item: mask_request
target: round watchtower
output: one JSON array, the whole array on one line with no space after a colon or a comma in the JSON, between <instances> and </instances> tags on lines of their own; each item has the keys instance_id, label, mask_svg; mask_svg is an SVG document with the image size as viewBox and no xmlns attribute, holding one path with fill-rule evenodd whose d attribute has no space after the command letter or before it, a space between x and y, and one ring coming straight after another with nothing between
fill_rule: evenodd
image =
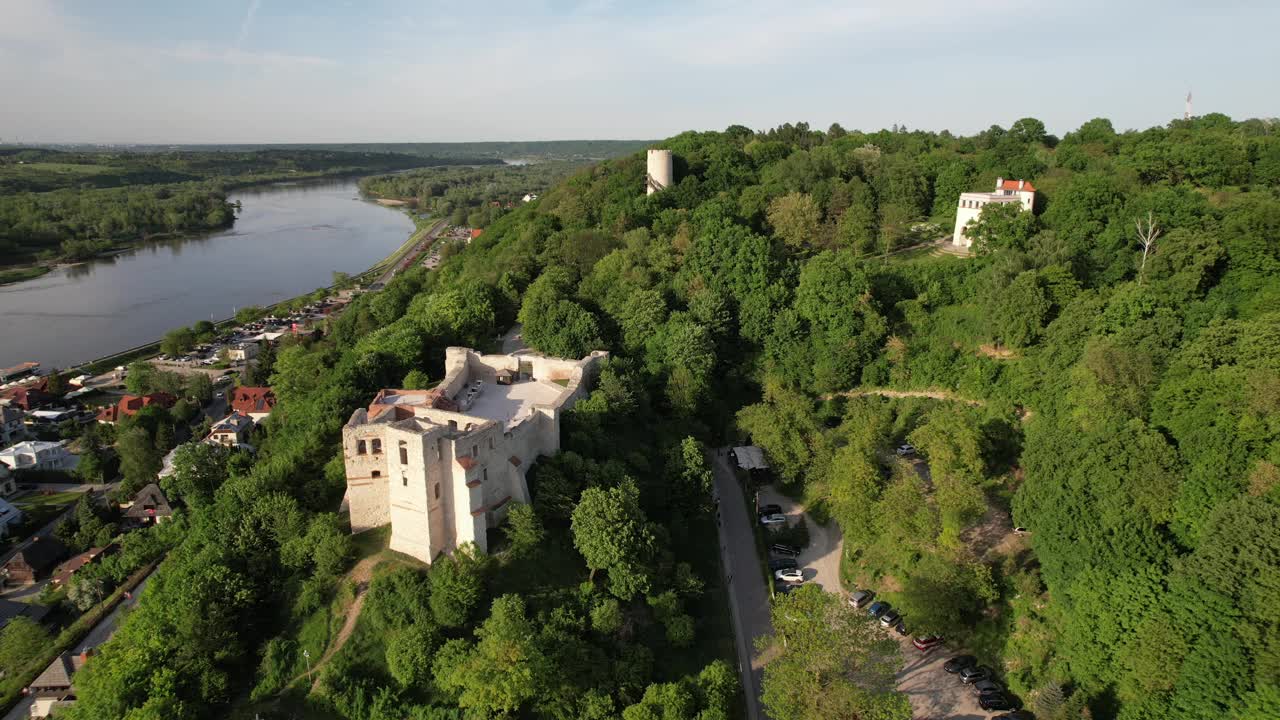
<instances>
[{"instance_id":1,"label":"round watchtower","mask_svg":"<svg viewBox=\"0 0 1280 720\"><path fill-rule=\"evenodd\" d=\"M647 194L652 194L671 186L673 179L673 157L670 150L650 149L647 154L647 164L646 187Z\"/></svg>"}]
</instances>

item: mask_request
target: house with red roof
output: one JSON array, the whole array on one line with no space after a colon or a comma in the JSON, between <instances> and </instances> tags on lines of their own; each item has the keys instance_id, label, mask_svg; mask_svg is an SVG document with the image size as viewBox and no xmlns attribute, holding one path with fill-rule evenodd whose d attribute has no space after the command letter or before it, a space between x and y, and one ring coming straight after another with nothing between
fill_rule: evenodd
<instances>
[{"instance_id":1,"label":"house with red roof","mask_svg":"<svg viewBox=\"0 0 1280 720\"><path fill-rule=\"evenodd\" d=\"M10 388L0 392L0 403L12 407L21 409L27 412L52 404L56 400L56 396L46 392L44 388L37 385L29 385Z\"/></svg>"},{"instance_id":2,"label":"house with red roof","mask_svg":"<svg viewBox=\"0 0 1280 720\"><path fill-rule=\"evenodd\" d=\"M173 407L176 403L177 398L169 393L158 392L140 396L130 395L123 396L116 404L103 407L97 414L98 422L110 424L114 424L126 417L131 417L146 407L155 406L167 409Z\"/></svg>"},{"instance_id":3,"label":"house with red roof","mask_svg":"<svg viewBox=\"0 0 1280 720\"><path fill-rule=\"evenodd\" d=\"M231 394L230 402L232 410L247 416L255 421L259 421L268 416L276 404L276 398L273 391L270 387L258 387L242 386L234 389Z\"/></svg>"}]
</instances>

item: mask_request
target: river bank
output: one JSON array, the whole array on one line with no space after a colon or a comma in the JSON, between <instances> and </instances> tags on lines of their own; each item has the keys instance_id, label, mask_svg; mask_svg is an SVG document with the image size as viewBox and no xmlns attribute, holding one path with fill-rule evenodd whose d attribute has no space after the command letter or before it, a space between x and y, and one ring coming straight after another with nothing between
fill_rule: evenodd
<instances>
[{"instance_id":1,"label":"river bank","mask_svg":"<svg viewBox=\"0 0 1280 720\"><path fill-rule=\"evenodd\" d=\"M362 199L353 181L253 187L231 197L243 205L235 228L201 237L170 238L111 257L55 269L27 282L0 287L0 335L17 341L0 345L0 367L32 359L47 368L84 366L88 358L101 358L148 346L175 327L235 316L237 308L274 306L334 285L334 273L355 276L394 261L409 235L419 230L408 213Z\"/></svg>"}]
</instances>

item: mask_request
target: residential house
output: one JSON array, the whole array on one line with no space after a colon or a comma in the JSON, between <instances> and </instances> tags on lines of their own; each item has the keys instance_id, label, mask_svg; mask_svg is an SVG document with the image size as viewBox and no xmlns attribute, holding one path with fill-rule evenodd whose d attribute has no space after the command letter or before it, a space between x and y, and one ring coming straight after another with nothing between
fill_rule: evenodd
<instances>
[{"instance_id":1,"label":"residential house","mask_svg":"<svg viewBox=\"0 0 1280 720\"><path fill-rule=\"evenodd\" d=\"M58 398L48 392L38 385L27 385L10 388L0 391L0 404L7 405L12 408L18 408L27 412L52 404ZM47 381L43 384L47 387Z\"/></svg>"},{"instance_id":2,"label":"residential house","mask_svg":"<svg viewBox=\"0 0 1280 720\"><path fill-rule=\"evenodd\" d=\"M142 488L136 495L124 514L126 519L136 525L160 524L172 516L173 511L167 498L159 486L155 483L150 483Z\"/></svg>"},{"instance_id":3,"label":"residential house","mask_svg":"<svg viewBox=\"0 0 1280 720\"><path fill-rule=\"evenodd\" d=\"M37 536L25 547L12 556L0 571L8 585L30 585L48 575L67 554L67 548L53 536Z\"/></svg>"},{"instance_id":4,"label":"residential house","mask_svg":"<svg viewBox=\"0 0 1280 720\"><path fill-rule=\"evenodd\" d=\"M117 546L113 544L103 548L94 547L71 558L64 562L55 569L51 576L51 583L56 586L62 586L68 583L74 574L86 565L114 551Z\"/></svg>"},{"instance_id":5,"label":"residential house","mask_svg":"<svg viewBox=\"0 0 1280 720\"><path fill-rule=\"evenodd\" d=\"M239 412L233 412L212 426L206 442L231 447L247 444L254 424L253 420L246 415Z\"/></svg>"},{"instance_id":6,"label":"residential house","mask_svg":"<svg viewBox=\"0 0 1280 720\"><path fill-rule=\"evenodd\" d=\"M145 407L156 406L167 409L173 407L177 400L175 396L162 392L158 392L141 396L125 395L115 404L101 408L97 416L98 422L112 424L119 422L122 418L134 416Z\"/></svg>"},{"instance_id":7,"label":"residential house","mask_svg":"<svg viewBox=\"0 0 1280 720\"><path fill-rule=\"evenodd\" d=\"M479 238L483 234L483 229L475 228L477 229L471 229L468 236L467 241L468 245L472 241Z\"/></svg>"},{"instance_id":8,"label":"residential house","mask_svg":"<svg viewBox=\"0 0 1280 720\"><path fill-rule=\"evenodd\" d=\"M453 347L446 349L446 376L433 390L380 390L367 408L356 409L343 429L343 449L348 487L346 501L353 533L391 523L390 548L427 562L468 542L487 551L486 531L503 520L512 502L529 502L526 473L537 457L558 451L561 414L587 393L592 374L609 353L598 351L578 361L529 355L482 355L468 348ZM500 386L495 381L500 371L509 371L513 384Z\"/></svg>"},{"instance_id":9,"label":"residential house","mask_svg":"<svg viewBox=\"0 0 1280 720\"><path fill-rule=\"evenodd\" d=\"M63 442L37 441L26 441L0 451L0 464L4 464L12 470L72 470L78 465L79 457L70 453Z\"/></svg>"},{"instance_id":10,"label":"residential house","mask_svg":"<svg viewBox=\"0 0 1280 720\"><path fill-rule=\"evenodd\" d=\"M232 389L230 404L233 410L247 416L255 421L259 421L268 416L276 403L276 398L271 388L267 387L253 387L243 386Z\"/></svg>"},{"instance_id":11,"label":"residential house","mask_svg":"<svg viewBox=\"0 0 1280 720\"><path fill-rule=\"evenodd\" d=\"M24 411L18 407L0 406L0 447L6 446L19 441L25 437Z\"/></svg>"},{"instance_id":12,"label":"residential house","mask_svg":"<svg viewBox=\"0 0 1280 720\"><path fill-rule=\"evenodd\" d=\"M23 513L11 503L4 499L0 499L0 537L6 537L9 533L10 527L19 524L23 518Z\"/></svg>"},{"instance_id":13,"label":"residential house","mask_svg":"<svg viewBox=\"0 0 1280 720\"><path fill-rule=\"evenodd\" d=\"M955 227L953 233L953 246L967 248L972 245L972 239L968 236L966 229L969 223L979 218L983 207L989 204L1015 204L1022 210L1031 211L1034 205L1035 189L1030 182L1023 180L1007 180L997 177L995 191L991 193L962 193L958 200Z\"/></svg>"},{"instance_id":14,"label":"residential house","mask_svg":"<svg viewBox=\"0 0 1280 720\"><path fill-rule=\"evenodd\" d=\"M18 617L26 617L38 623L50 612L50 608L41 604L20 602L0 598L0 630L7 626L10 622Z\"/></svg>"},{"instance_id":15,"label":"residential house","mask_svg":"<svg viewBox=\"0 0 1280 720\"><path fill-rule=\"evenodd\" d=\"M45 718L50 716L55 709L69 707L76 700L72 682L73 676L82 668L92 655L92 649L87 649L80 653L62 652L28 687L28 693L34 698L30 714L31 718Z\"/></svg>"},{"instance_id":16,"label":"residential house","mask_svg":"<svg viewBox=\"0 0 1280 720\"><path fill-rule=\"evenodd\" d=\"M259 354L260 348L259 344L254 342L247 342L245 343L240 343L228 349L228 359L237 362L246 362L254 358Z\"/></svg>"}]
</instances>

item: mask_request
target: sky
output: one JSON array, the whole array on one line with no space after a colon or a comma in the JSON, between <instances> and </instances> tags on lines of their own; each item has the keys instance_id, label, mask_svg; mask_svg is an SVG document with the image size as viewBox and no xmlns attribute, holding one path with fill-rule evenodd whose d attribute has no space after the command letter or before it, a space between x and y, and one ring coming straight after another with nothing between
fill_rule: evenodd
<instances>
[{"instance_id":1,"label":"sky","mask_svg":"<svg viewBox=\"0 0 1280 720\"><path fill-rule=\"evenodd\" d=\"M1280 45L1272 37L1280 22L1280 1L1094 0L1019 2L980 0L909 0L827 3L786 0L685 1L471 2L424 0L0 0L0 140L11 142L179 143L386 142L662 138L687 130L719 130L736 123L760 130L788 122L871 130L897 125L967 134L1031 115L1060 135L1095 117L1109 117L1118 129L1151 127L1181 116L1187 91L1193 92L1195 113L1221 112L1236 118L1280 116Z\"/></svg>"}]
</instances>

